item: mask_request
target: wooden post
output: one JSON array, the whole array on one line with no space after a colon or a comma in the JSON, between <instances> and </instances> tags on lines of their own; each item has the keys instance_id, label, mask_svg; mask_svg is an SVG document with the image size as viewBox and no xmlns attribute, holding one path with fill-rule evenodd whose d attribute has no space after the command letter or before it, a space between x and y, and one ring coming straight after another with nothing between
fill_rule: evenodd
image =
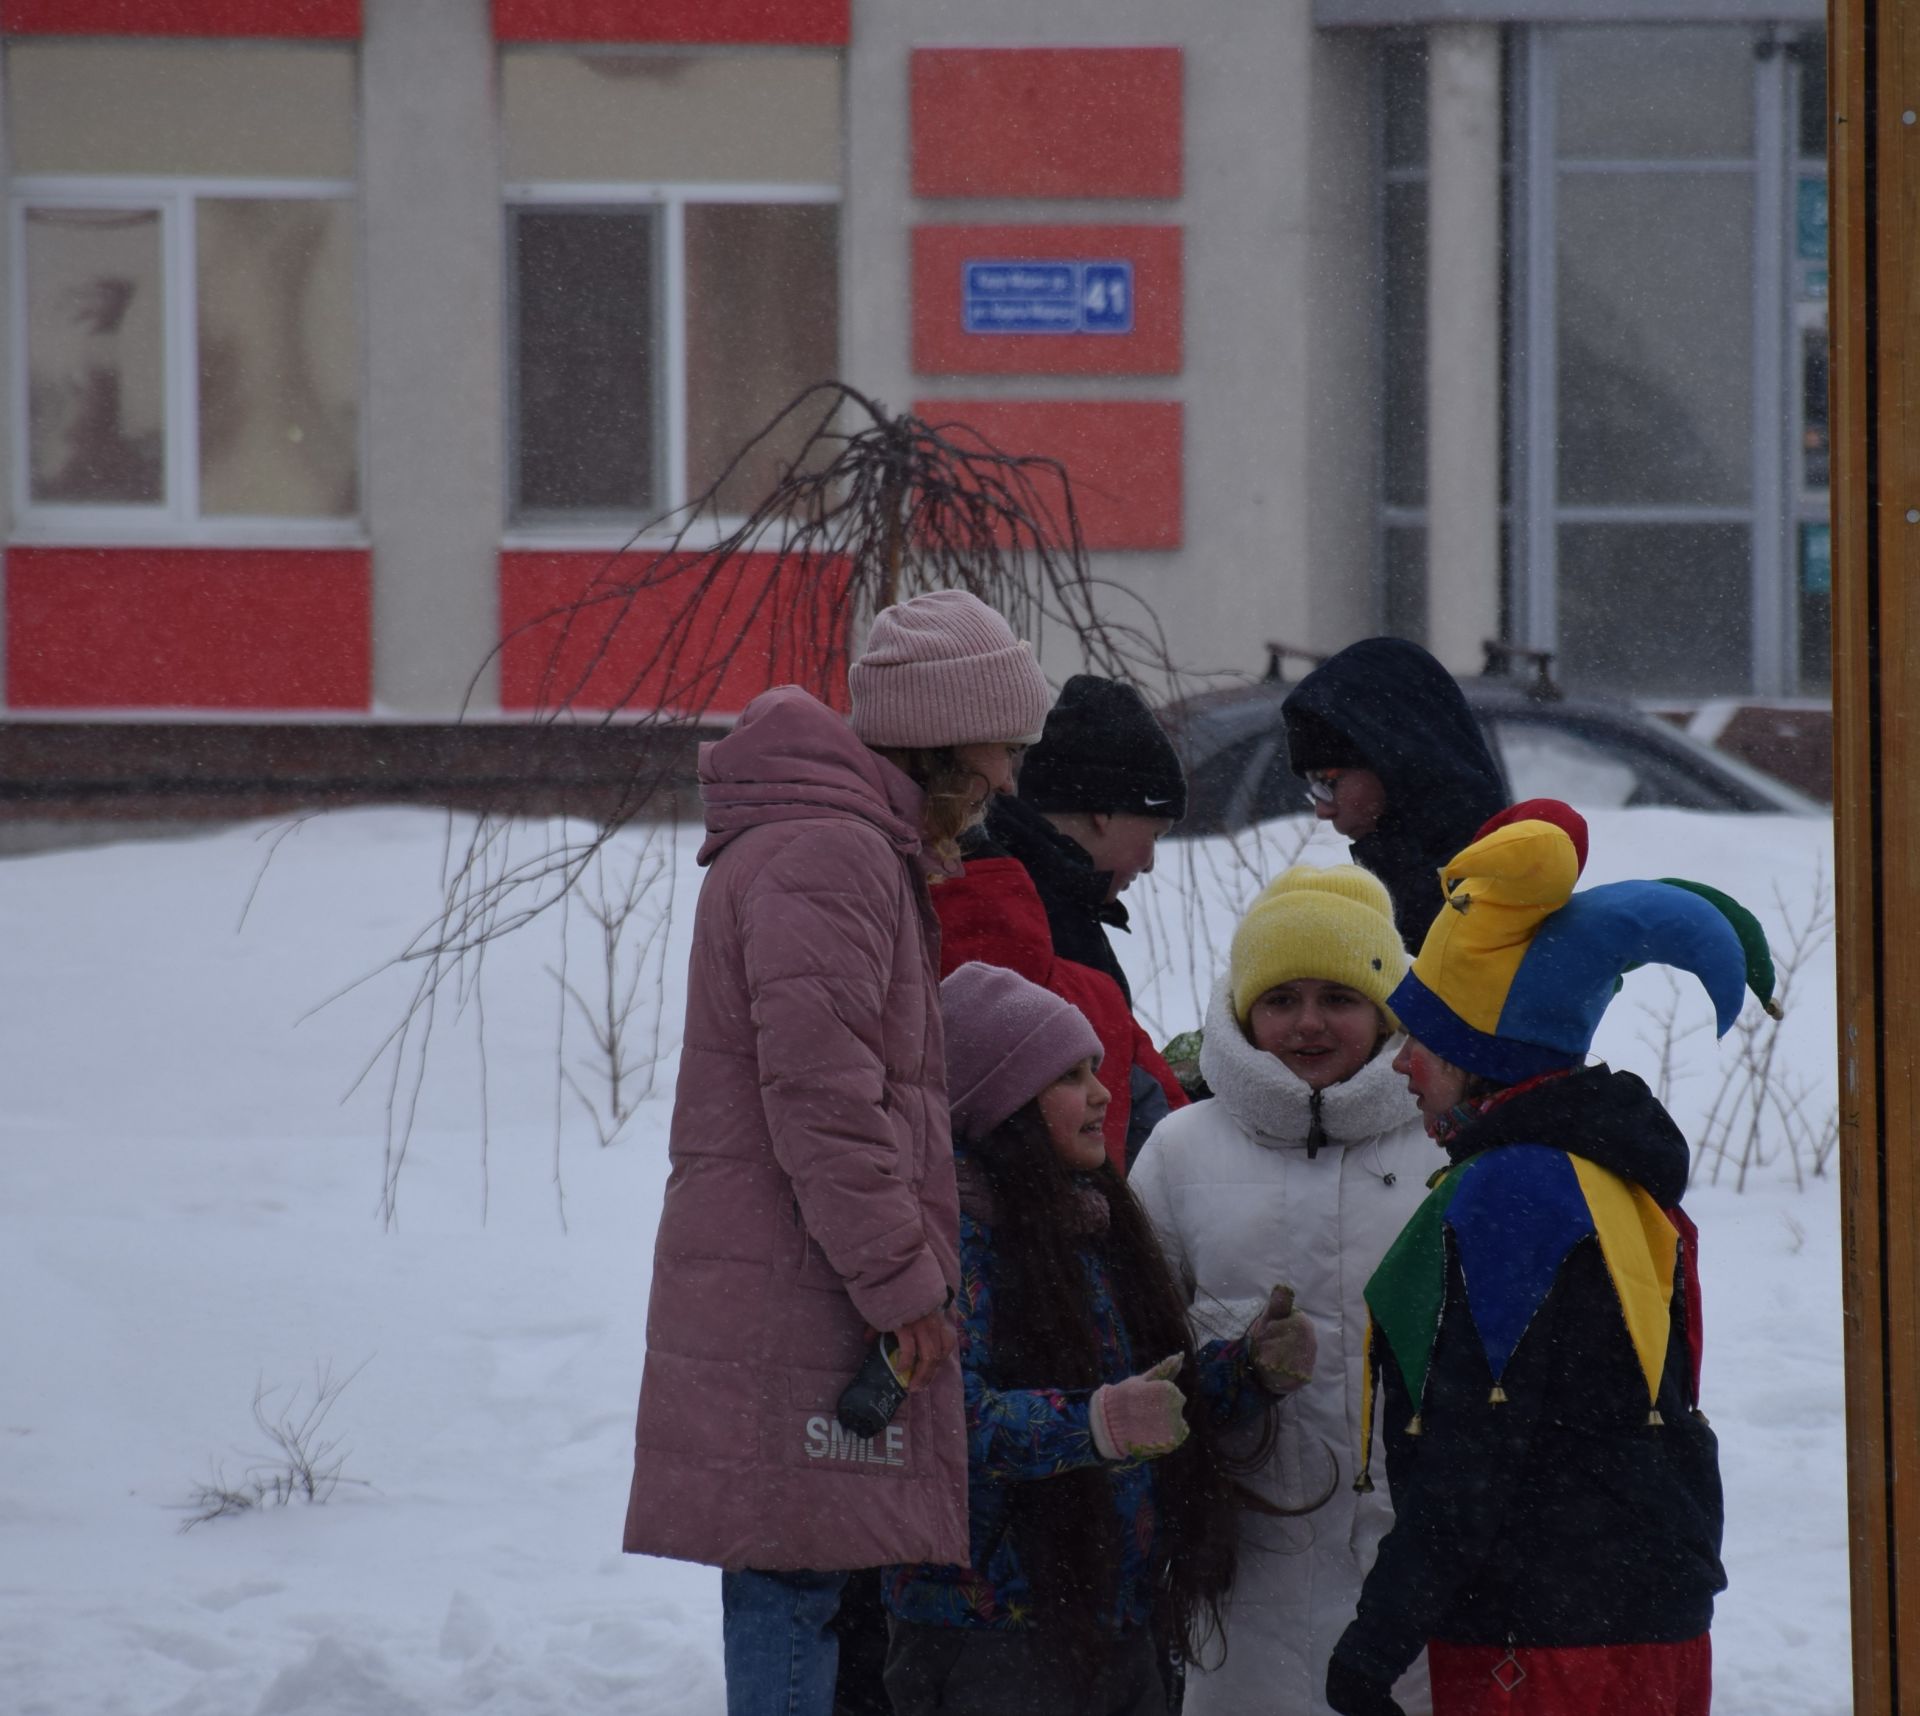
<instances>
[{"instance_id":1,"label":"wooden post","mask_svg":"<svg viewBox=\"0 0 1920 1716\"><path fill-rule=\"evenodd\" d=\"M1911 0L1830 0L1830 113L1835 551L1833 611L1843 1253L1855 1700L1857 1716L1920 1712L1920 706L1920 7Z\"/></svg>"}]
</instances>

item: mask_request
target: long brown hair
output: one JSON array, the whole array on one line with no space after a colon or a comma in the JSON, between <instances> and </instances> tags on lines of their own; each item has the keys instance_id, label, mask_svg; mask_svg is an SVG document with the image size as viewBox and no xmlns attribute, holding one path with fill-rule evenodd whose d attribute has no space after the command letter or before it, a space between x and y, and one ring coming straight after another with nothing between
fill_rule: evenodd
<instances>
[{"instance_id":1,"label":"long brown hair","mask_svg":"<svg viewBox=\"0 0 1920 1716\"><path fill-rule=\"evenodd\" d=\"M1107 1202L1108 1226L1089 1240L1105 1262L1115 1306L1140 1369L1178 1351L1187 1357L1186 1382L1194 1376L1195 1349L1183 1302L1147 1216L1109 1163L1085 1175L1072 1175L1056 1154L1036 1099L970 1149L992 1192L995 1209L989 1271L995 1306L990 1382L1000 1388L1092 1389L1107 1381L1083 1267L1074 1242L1078 1188L1090 1184ZM1236 1539L1234 1475L1263 1463L1271 1446L1272 1424L1253 1453L1228 1463L1217 1449L1205 1403L1188 1401L1189 1438L1179 1450L1154 1461L1156 1524L1151 1565L1155 1633L1190 1662L1215 1639L1226 1653L1221 1608L1233 1577ZM1120 1526L1111 1497L1111 1478L1104 1467L1080 1469L1010 1488L1010 1530L1038 1610L1041 1636L1090 1669L1102 1650L1098 1612L1115 1588L1121 1560Z\"/></svg>"},{"instance_id":2,"label":"long brown hair","mask_svg":"<svg viewBox=\"0 0 1920 1716\"><path fill-rule=\"evenodd\" d=\"M984 818L986 805L991 801L991 788L982 775L962 764L954 746L888 748L882 753L921 787L926 797L922 818L922 831L928 847L948 866L959 862L959 839Z\"/></svg>"}]
</instances>

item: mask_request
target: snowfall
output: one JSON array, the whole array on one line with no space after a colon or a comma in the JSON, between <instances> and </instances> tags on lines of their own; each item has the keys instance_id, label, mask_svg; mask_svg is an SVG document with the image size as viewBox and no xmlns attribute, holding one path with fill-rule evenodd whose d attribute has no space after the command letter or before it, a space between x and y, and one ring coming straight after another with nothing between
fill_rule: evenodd
<instances>
[{"instance_id":1,"label":"snowfall","mask_svg":"<svg viewBox=\"0 0 1920 1716\"><path fill-rule=\"evenodd\" d=\"M548 911L450 974L433 1015L400 1036L422 968L395 959L438 914L447 865L468 851L472 824L423 810L373 810L0 860L0 1705L15 1716L414 1716L443 1712L713 1715L723 1710L717 1573L619 1553L694 893L694 829L630 830L566 912ZM1705 1403L1722 1441L1730 1582L1713 1630L1718 1712L1813 1716L1850 1709L1838 1197L1830 1141L1834 1078L1829 826L1821 820L1616 810L1595 816L1589 879L1689 875L1741 894L1794 956L1785 1021L1713 1043L1698 987L1650 970L1630 976L1596 1047L1659 1084L1701 1146L1689 1205L1703 1233L1707 1317ZM1134 933L1120 938L1143 1016L1162 1038L1195 1023L1239 907L1287 860L1339 861L1337 843L1283 822L1233 841L1172 842L1132 895ZM332 1489L280 1503L286 1467L265 1429L324 1409L306 1439ZM482 849L490 874L554 849L570 831L537 824ZM610 972L591 901L623 906L632 877L644 884ZM609 975L621 1028L618 1111L593 1021L606 1018ZM1774 1099L1751 1129L1752 1070L1764 1064Z\"/></svg>"}]
</instances>

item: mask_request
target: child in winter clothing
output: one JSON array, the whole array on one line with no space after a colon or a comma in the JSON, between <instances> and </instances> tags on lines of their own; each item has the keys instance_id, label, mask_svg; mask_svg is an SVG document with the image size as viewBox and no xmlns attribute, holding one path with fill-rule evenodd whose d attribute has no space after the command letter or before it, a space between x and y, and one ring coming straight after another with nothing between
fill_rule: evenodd
<instances>
[{"instance_id":1,"label":"child in winter clothing","mask_svg":"<svg viewBox=\"0 0 1920 1716\"><path fill-rule=\"evenodd\" d=\"M1110 1093L1106 1130L1110 1157L1124 1173L1159 1119L1188 1098L1133 1014L1129 984L1108 936L1130 922L1121 896L1139 874L1152 870L1155 845L1184 815L1187 785L1174 747L1137 690L1120 681L1085 674L1070 677L1019 772L1017 795L996 795L983 825L963 842L964 872L933 891L942 927L942 973L973 960L1006 967L1064 998L1085 1013L1103 1042L1100 1077Z\"/></svg>"},{"instance_id":2,"label":"child in winter clothing","mask_svg":"<svg viewBox=\"0 0 1920 1716\"><path fill-rule=\"evenodd\" d=\"M1101 1041L1071 1004L1002 967L964 964L941 984L961 1208L961 1345L969 1455L969 1553L964 1565L899 1566L886 1578L892 1636L885 1682L900 1716L937 1711L1042 1716L1086 1710L1100 1716L1165 1716L1156 1632L1189 1650L1204 1636L1231 1575L1231 1554L1212 1526L1226 1487L1212 1445L1230 1427L1256 1431L1275 1400L1312 1371L1312 1326L1277 1295L1262 1305L1243 1338L1194 1347L1180 1299L1145 1218L1108 1158L1102 1127L1109 1098L1097 1075Z\"/></svg>"},{"instance_id":3,"label":"child in winter clothing","mask_svg":"<svg viewBox=\"0 0 1920 1716\"><path fill-rule=\"evenodd\" d=\"M1757 924L1733 900L1689 882L1625 882L1573 892L1585 853L1585 824L1563 804L1537 800L1497 819L1442 871L1447 902L1391 1003L1411 1035L1397 1061L1450 1165L1366 1286L1396 1518L1327 1672L1327 1701L1344 1716L1393 1716L1392 1679L1426 1645L1436 1716L1486 1716L1524 1706L1542 1716L1706 1716L1710 1695L1709 1623L1719 1589L1722 1510L1715 1438L1697 1407L1699 1326L1694 1230L1678 1207L1690 1164L1687 1142L1639 1078L1583 1061L1621 973L1647 961L1678 965L1702 979L1723 1034L1741 1011L1744 981L1771 1007L1773 968Z\"/></svg>"},{"instance_id":4,"label":"child in winter clothing","mask_svg":"<svg viewBox=\"0 0 1920 1716\"><path fill-rule=\"evenodd\" d=\"M965 1454L960 1375L949 1303L958 1275L958 1224L935 969L938 937L926 877L991 790L1011 786L1013 757L1041 726L1051 695L1030 650L999 616L966 592L939 590L882 611L849 674L850 720L793 686L763 693L726 737L700 750L707 835L689 966L686 1024L669 1146L672 1169L658 1230L625 1549L718 1565L730 1716L824 1716L833 1706L838 1643L828 1630L850 1570L965 1553ZM916 1369L883 1461L832 1423L838 1394L862 1361L866 1328L890 1331Z\"/></svg>"},{"instance_id":5,"label":"child in winter clothing","mask_svg":"<svg viewBox=\"0 0 1920 1716\"><path fill-rule=\"evenodd\" d=\"M1385 886L1361 868L1290 868L1259 897L1238 929L1201 1038L1200 1065L1213 1096L1163 1120L1140 1157L1131 1180L1202 1327L1244 1324L1249 1302L1283 1274L1317 1331L1319 1362L1309 1382L1288 1400L1269 1459L1245 1481L1238 1518L1239 1568L1228 1614L1232 1648L1217 1669L1188 1672L1187 1716L1274 1710L1323 1716L1326 1665L1393 1514L1385 1491L1355 1495L1355 1437L1365 1374L1366 1311L1360 1287L1422 1199L1431 1153L1416 1110L1391 1065L1399 1040L1385 1002L1408 967ZM1416 1668L1400 1691L1410 1708L1424 1708L1423 1676ZM1278 1514L1330 1488L1326 1506L1305 1518Z\"/></svg>"}]
</instances>

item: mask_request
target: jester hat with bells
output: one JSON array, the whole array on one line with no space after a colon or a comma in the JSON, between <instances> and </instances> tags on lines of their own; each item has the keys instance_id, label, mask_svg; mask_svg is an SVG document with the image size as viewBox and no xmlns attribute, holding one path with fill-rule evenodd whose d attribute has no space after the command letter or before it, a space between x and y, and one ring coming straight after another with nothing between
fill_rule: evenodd
<instances>
[{"instance_id":1,"label":"jester hat with bells","mask_svg":"<svg viewBox=\"0 0 1920 1716\"><path fill-rule=\"evenodd\" d=\"M1733 1027L1749 986L1776 1018L1773 966L1764 935L1750 913L1718 890L1676 879L1614 883L1573 892L1586 855L1587 829L1580 815L1558 801L1534 799L1495 817L1440 873L1446 904L1389 1004L1408 1032L1436 1055L1469 1072L1508 1086L1581 1065L1623 974L1647 962L1677 966L1697 976L1714 1004L1717 1035ZM1502 1374L1572 1249L1596 1237L1646 1384L1650 1424L1665 1362L1679 1238L1675 1225L1643 1187L1545 1142L1512 1144L1473 1155L1445 1170L1368 1283L1369 1351L1362 1429L1363 1453L1370 1448L1377 1342L1392 1350L1415 1407L1408 1433L1415 1434L1445 1291L1448 1235L1461 1265L1470 1315L1491 1371L1493 1404L1503 1402ZM1372 1487L1364 1467L1357 1487Z\"/></svg>"}]
</instances>

